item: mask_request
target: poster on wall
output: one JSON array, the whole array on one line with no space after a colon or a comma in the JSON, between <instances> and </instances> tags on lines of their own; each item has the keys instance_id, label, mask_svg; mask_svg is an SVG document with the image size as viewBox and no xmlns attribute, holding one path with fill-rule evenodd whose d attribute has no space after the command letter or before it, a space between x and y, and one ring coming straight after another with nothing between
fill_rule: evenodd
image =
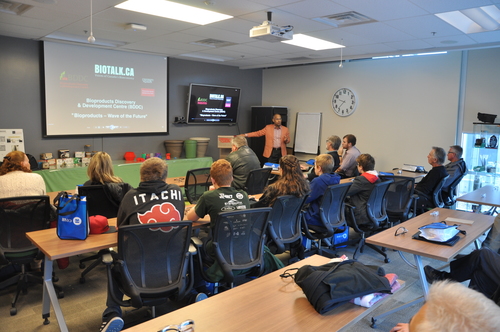
<instances>
[{"instance_id":1,"label":"poster on wall","mask_svg":"<svg viewBox=\"0 0 500 332\"><path fill-rule=\"evenodd\" d=\"M12 151L21 151L25 152L23 130L21 129L0 129L0 157L2 161L5 155Z\"/></svg>"}]
</instances>

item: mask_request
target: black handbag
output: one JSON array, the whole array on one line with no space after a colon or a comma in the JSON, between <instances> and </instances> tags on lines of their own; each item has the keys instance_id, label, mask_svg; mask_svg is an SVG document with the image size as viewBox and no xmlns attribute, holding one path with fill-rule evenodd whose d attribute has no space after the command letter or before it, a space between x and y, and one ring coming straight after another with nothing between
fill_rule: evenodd
<instances>
[{"instance_id":1,"label":"black handbag","mask_svg":"<svg viewBox=\"0 0 500 332\"><path fill-rule=\"evenodd\" d=\"M319 266L306 265L299 268L295 276L295 282L301 287L307 298L318 313L324 314L338 306L343 304L354 298L361 297L373 293L391 293L391 287L388 279L384 277L385 273L383 268L374 266L368 266L353 260L347 260L342 262L334 262Z\"/></svg>"}]
</instances>

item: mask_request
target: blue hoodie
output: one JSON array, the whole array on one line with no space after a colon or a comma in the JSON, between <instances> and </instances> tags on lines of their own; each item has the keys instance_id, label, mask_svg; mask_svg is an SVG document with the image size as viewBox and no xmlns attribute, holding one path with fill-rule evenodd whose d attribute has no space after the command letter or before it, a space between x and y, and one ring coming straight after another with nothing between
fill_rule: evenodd
<instances>
[{"instance_id":1,"label":"blue hoodie","mask_svg":"<svg viewBox=\"0 0 500 332\"><path fill-rule=\"evenodd\" d=\"M327 187L335 184L339 184L340 180L340 176L335 173L331 174L323 174L313 179L310 185L311 191L309 196L306 201L306 205L308 203L310 204L308 208L305 213L306 222L310 225L322 226L322 224L319 213L319 209L322 197Z\"/></svg>"}]
</instances>

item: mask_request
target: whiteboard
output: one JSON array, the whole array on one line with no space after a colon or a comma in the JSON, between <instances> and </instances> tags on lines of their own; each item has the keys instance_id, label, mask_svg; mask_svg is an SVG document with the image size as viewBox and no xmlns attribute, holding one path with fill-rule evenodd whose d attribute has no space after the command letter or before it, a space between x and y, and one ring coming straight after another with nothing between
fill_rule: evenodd
<instances>
[{"instance_id":1,"label":"whiteboard","mask_svg":"<svg viewBox=\"0 0 500 332\"><path fill-rule=\"evenodd\" d=\"M322 113L312 113L298 112L297 114L295 135L294 150L295 152L299 152L311 154L318 154L320 136L321 126L321 119Z\"/></svg>"}]
</instances>

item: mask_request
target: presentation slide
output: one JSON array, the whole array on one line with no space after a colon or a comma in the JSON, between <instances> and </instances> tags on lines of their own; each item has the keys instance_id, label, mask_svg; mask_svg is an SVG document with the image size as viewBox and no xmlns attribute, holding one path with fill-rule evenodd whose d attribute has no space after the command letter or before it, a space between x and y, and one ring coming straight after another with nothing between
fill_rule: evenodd
<instances>
[{"instance_id":1,"label":"presentation slide","mask_svg":"<svg viewBox=\"0 0 500 332\"><path fill-rule=\"evenodd\" d=\"M46 100L44 116L45 124L44 137L86 135L110 135L167 133L168 112L167 107L167 57L81 46L58 43L44 42L45 96Z\"/></svg>"}]
</instances>

